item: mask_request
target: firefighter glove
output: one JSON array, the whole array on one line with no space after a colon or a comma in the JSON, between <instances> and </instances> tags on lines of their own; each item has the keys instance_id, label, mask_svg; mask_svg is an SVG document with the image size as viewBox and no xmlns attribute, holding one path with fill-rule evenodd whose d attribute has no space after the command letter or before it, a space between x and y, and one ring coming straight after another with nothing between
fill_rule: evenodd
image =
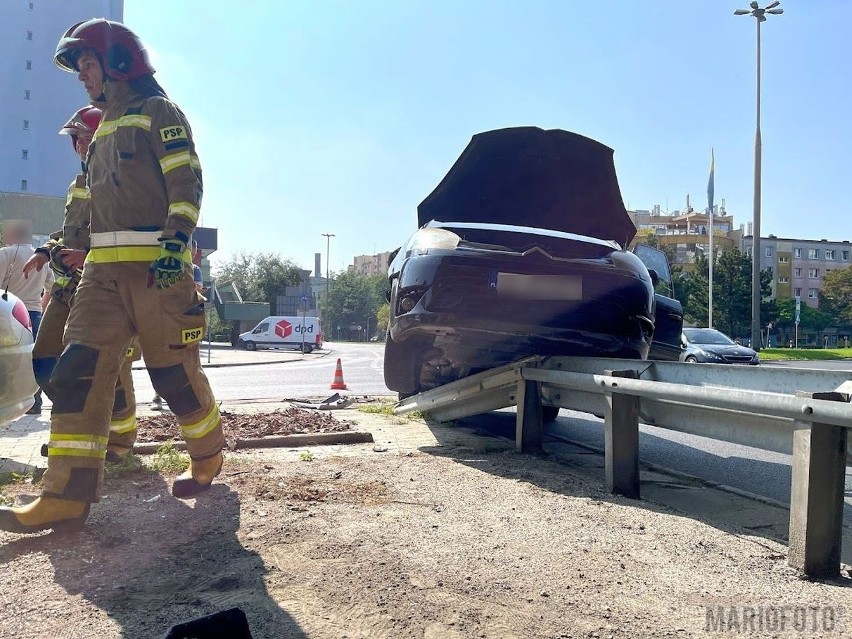
<instances>
[{"instance_id":1,"label":"firefighter glove","mask_svg":"<svg viewBox=\"0 0 852 639\"><path fill-rule=\"evenodd\" d=\"M158 289L165 289L171 287L185 277L184 266L184 254L187 248L187 238L180 233L173 237L160 237L160 255L149 267L147 284L149 288L155 284Z\"/></svg>"},{"instance_id":2,"label":"firefighter glove","mask_svg":"<svg viewBox=\"0 0 852 639\"><path fill-rule=\"evenodd\" d=\"M70 269L63 263L62 258L63 256L61 250L68 248L61 243L57 243L49 251L51 269L58 275L70 275Z\"/></svg>"}]
</instances>

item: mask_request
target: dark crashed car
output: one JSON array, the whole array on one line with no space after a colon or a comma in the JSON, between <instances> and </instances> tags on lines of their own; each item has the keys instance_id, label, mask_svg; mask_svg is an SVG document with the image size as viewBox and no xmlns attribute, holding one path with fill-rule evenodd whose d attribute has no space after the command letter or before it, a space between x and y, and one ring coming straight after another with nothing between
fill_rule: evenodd
<instances>
[{"instance_id":1,"label":"dark crashed car","mask_svg":"<svg viewBox=\"0 0 852 639\"><path fill-rule=\"evenodd\" d=\"M418 229L389 264L390 310L383 372L387 387L405 397L531 355L561 355L647 359L654 339L654 359L679 359L682 313L680 303L671 298L670 275L664 254L648 246L638 246L636 253L625 250L637 232L623 205L613 163L613 150L598 142L568 131L521 127L476 134L440 184L418 207Z\"/></svg>"}]
</instances>

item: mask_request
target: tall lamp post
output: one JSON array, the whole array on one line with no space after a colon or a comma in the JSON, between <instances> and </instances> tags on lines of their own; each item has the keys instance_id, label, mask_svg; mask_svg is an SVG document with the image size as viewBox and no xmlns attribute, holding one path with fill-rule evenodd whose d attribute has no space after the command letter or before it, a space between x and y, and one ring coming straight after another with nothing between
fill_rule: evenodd
<instances>
[{"instance_id":1,"label":"tall lamp post","mask_svg":"<svg viewBox=\"0 0 852 639\"><path fill-rule=\"evenodd\" d=\"M761 333L760 318L761 289L760 280L760 227L761 205L761 162L762 146L760 126L760 105L761 61L760 28L762 22L766 21L766 14L779 15L783 13L783 9L779 8L780 2L776 0L764 8L760 8L757 1L750 2L750 9L741 9L735 10L734 15L750 15L756 19L757 31L757 46L756 67L757 71L756 94L756 125L754 159L754 203L753 207L752 284L752 307L751 344L753 349L760 350L760 337Z\"/></svg>"},{"instance_id":2,"label":"tall lamp post","mask_svg":"<svg viewBox=\"0 0 852 639\"><path fill-rule=\"evenodd\" d=\"M329 286L330 282L329 275L329 270L330 238L335 236L335 234L327 233L320 234L327 239L326 264L326 296L325 301L326 309L329 302L328 298L329 292ZM324 317L325 315L325 308L324 310Z\"/></svg>"}]
</instances>

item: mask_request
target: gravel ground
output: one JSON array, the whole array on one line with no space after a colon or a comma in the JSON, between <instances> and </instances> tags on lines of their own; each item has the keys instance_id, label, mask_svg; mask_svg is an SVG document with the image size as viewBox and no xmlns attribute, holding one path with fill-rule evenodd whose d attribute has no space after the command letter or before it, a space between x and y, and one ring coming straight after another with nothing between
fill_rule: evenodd
<instances>
[{"instance_id":1,"label":"gravel ground","mask_svg":"<svg viewBox=\"0 0 852 639\"><path fill-rule=\"evenodd\" d=\"M516 454L505 440L471 436L460 442L405 447L361 445L304 451L277 449L229 453L222 476L210 491L195 500L179 501L169 495L170 477L143 471L108 479L103 500L93 508L87 528L78 534L0 535L0 634L3 638L82 637L89 639L160 637L173 624L238 605L247 613L254 638L471 637L846 637L841 615L852 610L852 579L813 583L786 566L786 547L744 530L733 534L660 506L611 496L579 469L549 457ZM430 434L423 423L371 415L370 424L412 439ZM785 629L769 629L754 616L744 632L729 624L749 614L743 607L790 616ZM30 485L6 486L5 495L20 498L37 491ZM796 609L806 610L808 627L803 633L791 628Z\"/></svg>"}]
</instances>

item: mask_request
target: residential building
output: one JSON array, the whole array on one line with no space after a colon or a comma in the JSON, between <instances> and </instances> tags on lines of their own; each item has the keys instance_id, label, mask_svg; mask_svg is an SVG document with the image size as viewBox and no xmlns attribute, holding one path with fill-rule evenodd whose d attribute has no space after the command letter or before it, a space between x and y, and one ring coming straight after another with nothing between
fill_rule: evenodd
<instances>
[{"instance_id":1,"label":"residential building","mask_svg":"<svg viewBox=\"0 0 852 639\"><path fill-rule=\"evenodd\" d=\"M58 136L58 131L74 112L88 103L88 96L74 75L60 71L53 62L56 45L63 33L74 23L93 17L104 17L119 21L123 19L123 0L4 0L0 25L0 85L3 89L3 98L0 102L0 196L0 219L31 219L36 237L48 234L61 226L64 201L69 183L79 169L79 162L66 136ZM18 210L25 210L26 216L18 215ZM35 200L25 196L38 196Z\"/></svg>"},{"instance_id":2,"label":"residential building","mask_svg":"<svg viewBox=\"0 0 852 639\"><path fill-rule=\"evenodd\" d=\"M391 252L385 252L374 255L368 255L354 256L353 265L349 267L349 270L363 276L382 275L386 275L389 267Z\"/></svg>"},{"instance_id":3,"label":"residential building","mask_svg":"<svg viewBox=\"0 0 852 639\"><path fill-rule=\"evenodd\" d=\"M668 247L674 256L674 263L689 271L699 255L708 255L710 248L709 241L711 232L713 234L714 252L718 253L737 246L737 235L733 228L733 216L727 215L723 204L714 208L711 228L709 212L697 212L690 208L683 212L675 210L670 214L663 214L658 205L651 211L643 210L627 211L637 228L637 242L652 233L660 247Z\"/></svg>"},{"instance_id":4,"label":"residential building","mask_svg":"<svg viewBox=\"0 0 852 639\"><path fill-rule=\"evenodd\" d=\"M760 260L761 270L769 269L773 272L772 287L772 294L774 298L780 299L800 297L802 302L817 309L823 279L825 275L833 270L845 269L852 265L852 244L849 240L841 241L795 239L791 238L779 238L773 235L760 240L761 253ZM742 237L742 251L751 256L753 236Z\"/></svg>"}]
</instances>

